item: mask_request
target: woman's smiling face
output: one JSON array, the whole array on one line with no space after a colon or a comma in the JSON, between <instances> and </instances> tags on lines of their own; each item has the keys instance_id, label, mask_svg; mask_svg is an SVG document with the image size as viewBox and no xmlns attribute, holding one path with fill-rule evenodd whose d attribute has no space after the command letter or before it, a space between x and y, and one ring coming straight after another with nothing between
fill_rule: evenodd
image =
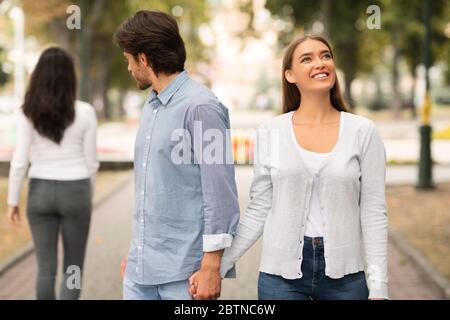
<instances>
[{"instance_id":1,"label":"woman's smiling face","mask_svg":"<svg viewBox=\"0 0 450 320\"><path fill-rule=\"evenodd\" d=\"M285 75L288 82L296 84L300 91L304 93L309 92L317 92L324 91L328 92L334 86L336 79L336 71L335 66L331 52L325 43L318 40L308 39L298 45L294 52L290 69L286 70Z\"/></svg>"}]
</instances>

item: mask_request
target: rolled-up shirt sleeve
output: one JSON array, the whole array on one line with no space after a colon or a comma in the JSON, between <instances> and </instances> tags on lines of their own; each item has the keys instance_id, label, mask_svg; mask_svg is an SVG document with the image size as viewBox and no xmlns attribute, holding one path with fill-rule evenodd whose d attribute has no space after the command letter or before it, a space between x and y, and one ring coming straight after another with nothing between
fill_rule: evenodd
<instances>
[{"instance_id":1,"label":"rolled-up shirt sleeve","mask_svg":"<svg viewBox=\"0 0 450 320\"><path fill-rule=\"evenodd\" d=\"M232 156L229 118L227 109L219 104L209 104L195 105L189 111L187 117L187 127L190 135L195 160L200 169L203 199L204 217L203 252L210 252L224 249L230 246L239 221L239 208L235 178L234 164Z\"/></svg>"}]
</instances>

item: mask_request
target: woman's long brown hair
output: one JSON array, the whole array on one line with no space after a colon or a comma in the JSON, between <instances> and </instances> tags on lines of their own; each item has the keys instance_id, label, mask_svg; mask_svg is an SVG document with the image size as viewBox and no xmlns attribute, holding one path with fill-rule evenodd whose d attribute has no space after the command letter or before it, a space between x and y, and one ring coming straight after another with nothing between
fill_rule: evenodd
<instances>
[{"instance_id":1,"label":"woman's long brown hair","mask_svg":"<svg viewBox=\"0 0 450 320\"><path fill-rule=\"evenodd\" d=\"M282 108L284 113L297 110L299 108L301 100L301 94L295 83L288 82L285 76L286 70L291 69L294 52L298 45L309 39L320 41L328 47L333 58L334 56L331 46L325 38L313 35L306 35L296 39L290 43L286 50L283 58L282 73ZM337 76L336 77L335 84L330 90L330 98L332 106L339 111L349 111L341 92Z\"/></svg>"},{"instance_id":2,"label":"woman's long brown hair","mask_svg":"<svg viewBox=\"0 0 450 320\"><path fill-rule=\"evenodd\" d=\"M22 107L25 116L30 119L34 127L39 134L59 144L63 137L66 128L73 123L75 116L76 82L76 78L73 60L69 53L62 49L57 47L52 47L45 50L40 57L38 62L32 74L31 79L26 92L24 103Z\"/></svg>"}]
</instances>

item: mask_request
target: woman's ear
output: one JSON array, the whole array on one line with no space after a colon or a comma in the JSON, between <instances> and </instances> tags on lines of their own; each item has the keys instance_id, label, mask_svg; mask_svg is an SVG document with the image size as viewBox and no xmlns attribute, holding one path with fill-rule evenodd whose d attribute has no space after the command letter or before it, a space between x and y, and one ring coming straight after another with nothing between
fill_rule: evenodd
<instances>
[{"instance_id":1,"label":"woman's ear","mask_svg":"<svg viewBox=\"0 0 450 320\"><path fill-rule=\"evenodd\" d=\"M285 77L288 82L294 84L295 82L295 78L294 78L291 70L289 69L288 68L285 72Z\"/></svg>"}]
</instances>

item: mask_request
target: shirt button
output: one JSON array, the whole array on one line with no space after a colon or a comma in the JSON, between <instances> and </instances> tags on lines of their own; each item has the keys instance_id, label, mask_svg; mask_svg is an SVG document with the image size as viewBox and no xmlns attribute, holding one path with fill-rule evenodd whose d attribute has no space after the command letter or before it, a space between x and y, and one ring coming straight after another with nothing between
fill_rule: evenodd
<instances>
[{"instance_id":1,"label":"shirt button","mask_svg":"<svg viewBox=\"0 0 450 320\"><path fill-rule=\"evenodd\" d=\"M141 191L141 195L144 195L144 191Z\"/></svg>"},{"instance_id":2,"label":"shirt button","mask_svg":"<svg viewBox=\"0 0 450 320\"><path fill-rule=\"evenodd\" d=\"M147 137L146 135L146 139L149 140L150 138L149 134Z\"/></svg>"},{"instance_id":3,"label":"shirt button","mask_svg":"<svg viewBox=\"0 0 450 320\"><path fill-rule=\"evenodd\" d=\"M141 222L144 222L144 219L141 219Z\"/></svg>"},{"instance_id":4,"label":"shirt button","mask_svg":"<svg viewBox=\"0 0 450 320\"><path fill-rule=\"evenodd\" d=\"M300 245L301 244L304 242L300 241Z\"/></svg>"},{"instance_id":5,"label":"shirt button","mask_svg":"<svg viewBox=\"0 0 450 320\"><path fill-rule=\"evenodd\" d=\"M156 109L152 111L154 112L153 113L157 114L155 113L157 113L157 109Z\"/></svg>"},{"instance_id":6,"label":"shirt button","mask_svg":"<svg viewBox=\"0 0 450 320\"><path fill-rule=\"evenodd\" d=\"M146 163L143 163L142 166L145 167L146 165Z\"/></svg>"},{"instance_id":7,"label":"shirt button","mask_svg":"<svg viewBox=\"0 0 450 320\"><path fill-rule=\"evenodd\" d=\"M140 246L138 246L138 249L141 250L143 248Z\"/></svg>"}]
</instances>

